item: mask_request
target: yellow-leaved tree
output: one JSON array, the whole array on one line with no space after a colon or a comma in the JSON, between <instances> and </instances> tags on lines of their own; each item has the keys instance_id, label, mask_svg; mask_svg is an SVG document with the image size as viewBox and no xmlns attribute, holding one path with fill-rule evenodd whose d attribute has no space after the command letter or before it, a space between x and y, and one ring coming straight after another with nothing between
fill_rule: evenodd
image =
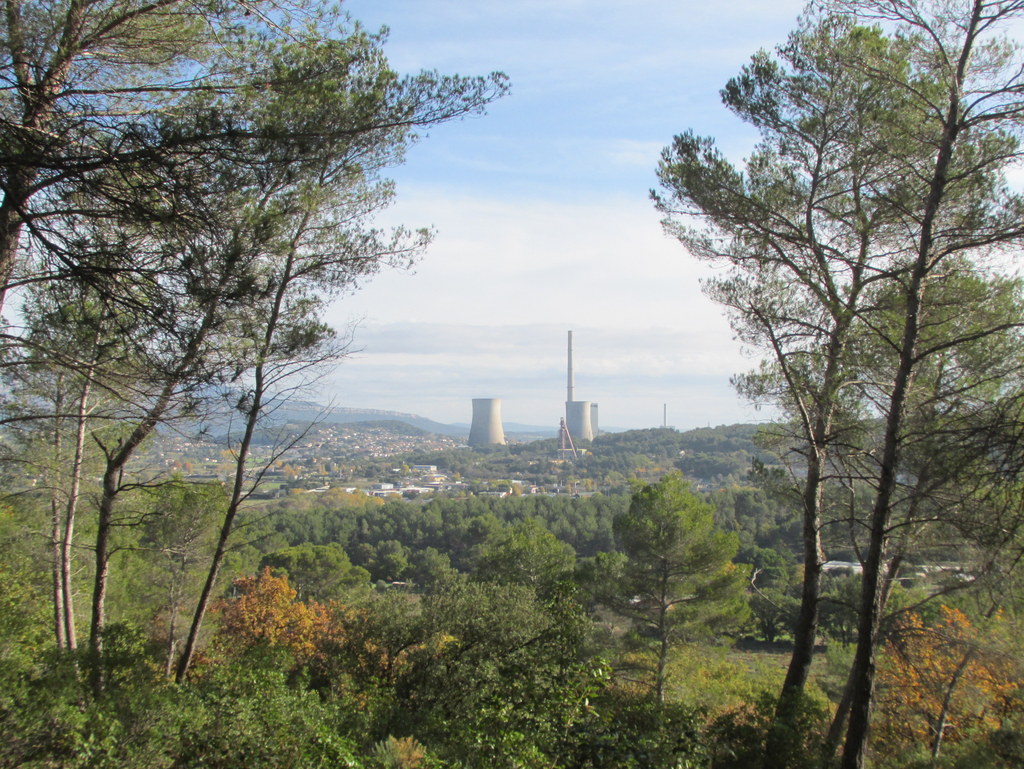
<instances>
[{"instance_id":1,"label":"yellow-leaved tree","mask_svg":"<svg viewBox=\"0 0 1024 769\"><path fill-rule=\"evenodd\" d=\"M1020 686L1019 676L1014 672L1015 658L1000 642L1006 624L1001 614L995 614L982 625L976 625L959 609L941 606L936 620L928 625L919 614L909 614L900 620L897 630L887 642L879 670L879 698L874 736L878 749L887 753L927 745L932 756L937 757L944 742L956 742L978 732L990 732L1000 728L1014 706L1014 693Z\"/></svg>"},{"instance_id":2,"label":"yellow-leaved tree","mask_svg":"<svg viewBox=\"0 0 1024 769\"><path fill-rule=\"evenodd\" d=\"M286 576L275 576L268 567L258 575L239 578L232 583L238 595L221 604L219 638L234 650L248 649L258 645L286 649L299 665L308 662L319 654L326 640L336 635L339 630L328 606L312 601L305 603L296 600L297 592L289 584Z\"/></svg>"}]
</instances>

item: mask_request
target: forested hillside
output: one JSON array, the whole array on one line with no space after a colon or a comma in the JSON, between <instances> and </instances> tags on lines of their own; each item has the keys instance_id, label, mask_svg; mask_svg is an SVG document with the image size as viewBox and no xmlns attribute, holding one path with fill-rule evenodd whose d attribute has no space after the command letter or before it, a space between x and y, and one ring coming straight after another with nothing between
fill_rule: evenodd
<instances>
[{"instance_id":1,"label":"forested hillside","mask_svg":"<svg viewBox=\"0 0 1024 769\"><path fill-rule=\"evenodd\" d=\"M773 455L760 449L755 440L758 430L756 425L730 425L682 431L671 428L657 428L600 434L591 441L580 441L578 458L564 459L557 438L476 449L455 449L439 452L416 452L364 465L366 476L382 475L398 458L410 465L435 465L466 479L488 480L506 478L524 479L539 485L565 483L570 479L589 482L588 488L614 488L625 492L627 479L656 478L670 470L677 469L702 486L711 488L743 483L755 461L773 463L777 461Z\"/></svg>"}]
</instances>

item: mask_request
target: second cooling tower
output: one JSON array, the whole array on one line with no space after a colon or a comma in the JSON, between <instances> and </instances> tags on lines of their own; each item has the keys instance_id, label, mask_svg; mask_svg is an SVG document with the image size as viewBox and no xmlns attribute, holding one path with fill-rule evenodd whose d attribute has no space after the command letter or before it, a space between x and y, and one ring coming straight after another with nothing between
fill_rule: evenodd
<instances>
[{"instance_id":1,"label":"second cooling tower","mask_svg":"<svg viewBox=\"0 0 1024 769\"><path fill-rule=\"evenodd\" d=\"M594 434L591 419L591 401L567 401L565 405L566 409L566 425L573 440L593 440Z\"/></svg>"},{"instance_id":2,"label":"second cooling tower","mask_svg":"<svg viewBox=\"0 0 1024 769\"><path fill-rule=\"evenodd\" d=\"M482 446L498 444L505 444L501 415L501 400L496 398L477 398L472 400L473 415L468 442L468 446Z\"/></svg>"}]
</instances>

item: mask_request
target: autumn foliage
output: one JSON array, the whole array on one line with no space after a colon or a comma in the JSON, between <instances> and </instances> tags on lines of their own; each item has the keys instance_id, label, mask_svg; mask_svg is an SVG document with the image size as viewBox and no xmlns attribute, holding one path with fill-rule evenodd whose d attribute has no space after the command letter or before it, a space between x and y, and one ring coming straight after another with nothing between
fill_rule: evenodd
<instances>
[{"instance_id":1,"label":"autumn foliage","mask_svg":"<svg viewBox=\"0 0 1024 769\"><path fill-rule=\"evenodd\" d=\"M219 639L225 649L246 649L259 645L287 649L298 663L308 662L321 654L326 643L336 637L340 631L329 606L312 601L305 603L296 600L297 593L288 583L287 577L274 575L267 567L259 575L243 577L233 581L236 597L225 601L220 606L220 624Z\"/></svg>"},{"instance_id":2,"label":"autumn foliage","mask_svg":"<svg viewBox=\"0 0 1024 769\"><path fill-rule=\"evenodd\" d=\"M318 678L330 679L332 688L341 689L357 700L361 699L352 686L369 683L393 684L397 672L406 664L410 648L417 644L390 626L385 612L383 617L366 609L346 606L333 602L325 604L314 601L297 601L297 594L285 575L276 575L267 567L259 575L240 578L233 582L235 596L221 603L218 645L224 655L229 656L260 646L288 651L297 666L305 666Z\"/></svg>"},{"instance_id":3,"label":"autumn foliage","mask_svg":"<svg viewBox=\"0 0 1024 769\"><path fill-rule=\"evenodd\" d=\"M901 620L897 630L887 642L879 670L879 700L875 733L878 747L896 751L915 746L928 746L934 756L944 742L954 743L1001 727L1012 706L1018 684L1012 657L1002 651L998 634L1003 619L996 614L985 628L974 625L962 611L942 605L936 622L927 625L918 614L910 614Z\"/></svg>"}]
</instances>

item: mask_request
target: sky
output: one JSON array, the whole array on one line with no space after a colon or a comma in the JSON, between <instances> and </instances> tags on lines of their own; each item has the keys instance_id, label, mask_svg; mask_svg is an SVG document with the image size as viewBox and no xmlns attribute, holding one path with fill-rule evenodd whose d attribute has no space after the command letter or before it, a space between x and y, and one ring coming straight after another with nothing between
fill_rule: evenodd
<instances>
[{"instance_id":1,"label":"sky","mask_svg":"<svg viewBox=\"0 0 1024 769\"><path fill-rule=\"evenodd\" d=\"M732 0L720 3L686 0L346 0L349 15L373 31L386 24L390 31L384 50L394 70L406 75L426 69L469 76L501 71L510 77L511 94L491 105L486 115L435 127L410 149L405 164L387 174L397 183L396 203L378 217L378 224L433 228L436 237L412 271L383 273L332 307L329 320L343 328L355 323L353 353L322 382L319 397L340 406L404 411L448 423L469 423L472 398L500 398L504 422L556 427L565 410L567 330L574 330L575 399L598 402L601 428L635 429L667 424L682 429L767 419L731 389L730 376L756 366L756 358L735 341L721 309L701 294L700 278L710 272L663 232L648 192L657 186L656 169L661 150L687 128L712 137L734 162L740 162L756 143L757 135L722 106L718 92L758 49L781 45L795 25L803 3L796 0Z\"/></svg>"}]
</instances>

